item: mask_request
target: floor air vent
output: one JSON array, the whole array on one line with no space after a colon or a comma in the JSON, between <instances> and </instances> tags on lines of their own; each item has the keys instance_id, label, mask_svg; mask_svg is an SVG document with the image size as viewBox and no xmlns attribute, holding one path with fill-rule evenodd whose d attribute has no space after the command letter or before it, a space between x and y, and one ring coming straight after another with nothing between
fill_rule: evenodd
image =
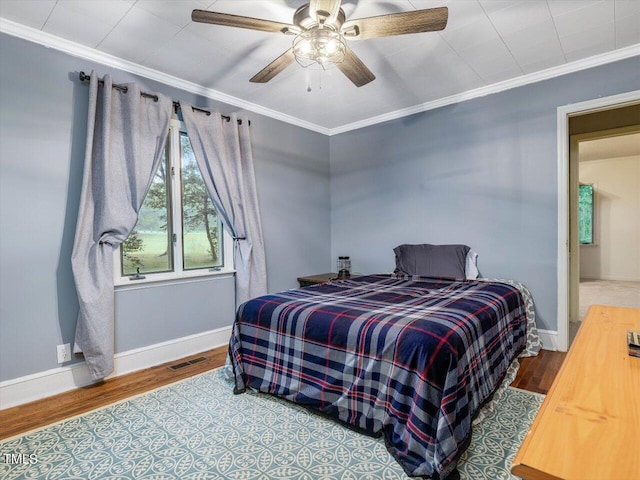
<instances>
[{"instance_id":1,"label":"floor air vent","mask_svg":"<svg viewBox=\"0 0 640 480\"><path fill-rule=\"evenodd\" d=\"M201 362L207 360L207 358L205 357L199 357L188 361L179 363L168 367L170 369L175 371Z\"/></svg>"}]
</instances>

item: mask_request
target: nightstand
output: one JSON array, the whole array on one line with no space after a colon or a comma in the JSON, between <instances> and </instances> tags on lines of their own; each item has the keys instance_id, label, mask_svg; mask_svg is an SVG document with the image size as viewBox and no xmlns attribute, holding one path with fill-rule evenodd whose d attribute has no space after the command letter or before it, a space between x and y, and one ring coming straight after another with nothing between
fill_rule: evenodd
<instances>
[{"instance_id":1,"label":"nightstand","mask_svg":"<svg viewBox=\"0 0 640 480\"><path fill-rule=\"evenodd\" d=\"M297 280L301 288L313 285L322 284L329 282L330 280L337 279L338 275L337 273L322 273L324 274L311 275L302 277L298 277Z\"/></svg>"}]
</instances>

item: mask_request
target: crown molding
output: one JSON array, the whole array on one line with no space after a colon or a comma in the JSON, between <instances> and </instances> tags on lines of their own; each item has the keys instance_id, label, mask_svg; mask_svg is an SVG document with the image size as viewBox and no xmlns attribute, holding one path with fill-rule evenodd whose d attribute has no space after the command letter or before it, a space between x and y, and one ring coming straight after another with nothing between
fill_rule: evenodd
<instances>
[{"instance_id":1,"label":"crown molding","mask_svg":"<svg viewBox=\"0 0 640 480\"><path fill-rule=\"evenodd\" d=\"M472 99L481 97L560 76L640 55L640 44L635 44L630 46L576 61L570 63L536 72L493 84L446 97L433 101L398 110L330 129L329 135L339 134L395 119Z\"/></svg>"},{"instance_id":2,"label":"crown molding","mask_svg":"<svg viewBox=\"0 0 640 480\"><path fill-rule=\"evenodd\" d=\"M73 56L125 71L183 90L215 100L255 113L309 130L329 136L335 135L457 103L485 96L556 77L640 55L640 43L573 62L446 97L333 128L329 128L261 106L221 92L120 58L97 50L0 17L0 32L14 36L58 50Z\"/></svg>"},{"instance_id":3,"label":"crown molding","mask_svg":"<svg viewBox=\"0 0 640 480\"><path fill-rule=\"evenodd\" d=\"M138 75L179 89L215 100L255 113L326 135L331 132L328 128L267 108L221 92L123 59L77 43L53 35L0 17L0 32L4 33L54 49L73 56Z\"/></svg>"}]
</instances>

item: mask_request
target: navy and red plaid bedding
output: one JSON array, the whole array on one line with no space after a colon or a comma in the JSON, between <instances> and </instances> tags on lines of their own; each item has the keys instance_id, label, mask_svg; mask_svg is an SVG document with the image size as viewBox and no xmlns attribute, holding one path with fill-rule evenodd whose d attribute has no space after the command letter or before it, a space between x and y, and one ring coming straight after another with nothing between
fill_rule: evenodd
<instances>
[{"instance_id":1,"label":"navy and red plaid bedding","mask_svg":"<svg viewBox=\"0 0 640 480\"><path fill-rule=\"evenodd\" d=\"M333 417L372 436L382 434L389 450L410 476L444 478L454 470L458 459L470 441L472 418L498 387L509 365L525 346L527 323L523 298L516 286L498 282L395 278L387 275L373 275L254 298L239 307L230 343L230 358L235 378L235 393L241 393L247 387L278 396Z\"/></svg>"}]
</instances>

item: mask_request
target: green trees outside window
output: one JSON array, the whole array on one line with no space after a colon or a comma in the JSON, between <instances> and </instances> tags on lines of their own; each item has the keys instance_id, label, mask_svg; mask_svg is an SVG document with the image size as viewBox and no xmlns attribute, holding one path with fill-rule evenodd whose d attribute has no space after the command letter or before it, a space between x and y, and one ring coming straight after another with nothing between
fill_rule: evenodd
<instances>
[{"instance_id":1,"label":"green trees outside window","mask_svg":"<svg viewBox=\"0 0 640 480\"><path fill-rule=\"evenodd\" d=\"M186 270L217 267L221 265L222 258L220 244L220 235L221 225L217 213L209 196L194 156L190 141L186 133L180 131L182 192L182 232L183 268Z\"/></svg>"},{"instance_id":2,"label":"green trees outside window","mask_svg":"<svg viewBox=\"0 0 640 480\"><path fill-rule=\"evenodd\" d=\"M222 243L222 226L216 210L210 199L194 156L190 141L186 133L171 128L163 156L148 193L141 208L136 226L121 247L121 276L217 268L223 266Z\"/></svg>"},{"instance_id":3,"label":"green trees outside window","mask_svg":"<svg viewBox=\"0 0 640 480\"><path fill-rule=\"evenodd\" d=\"M593 227L594 219L594 190L592 184L579 184L578 214L579 234L579 240L580 244L590 244L594 243Z\"/></svg>"}]
</instances>

